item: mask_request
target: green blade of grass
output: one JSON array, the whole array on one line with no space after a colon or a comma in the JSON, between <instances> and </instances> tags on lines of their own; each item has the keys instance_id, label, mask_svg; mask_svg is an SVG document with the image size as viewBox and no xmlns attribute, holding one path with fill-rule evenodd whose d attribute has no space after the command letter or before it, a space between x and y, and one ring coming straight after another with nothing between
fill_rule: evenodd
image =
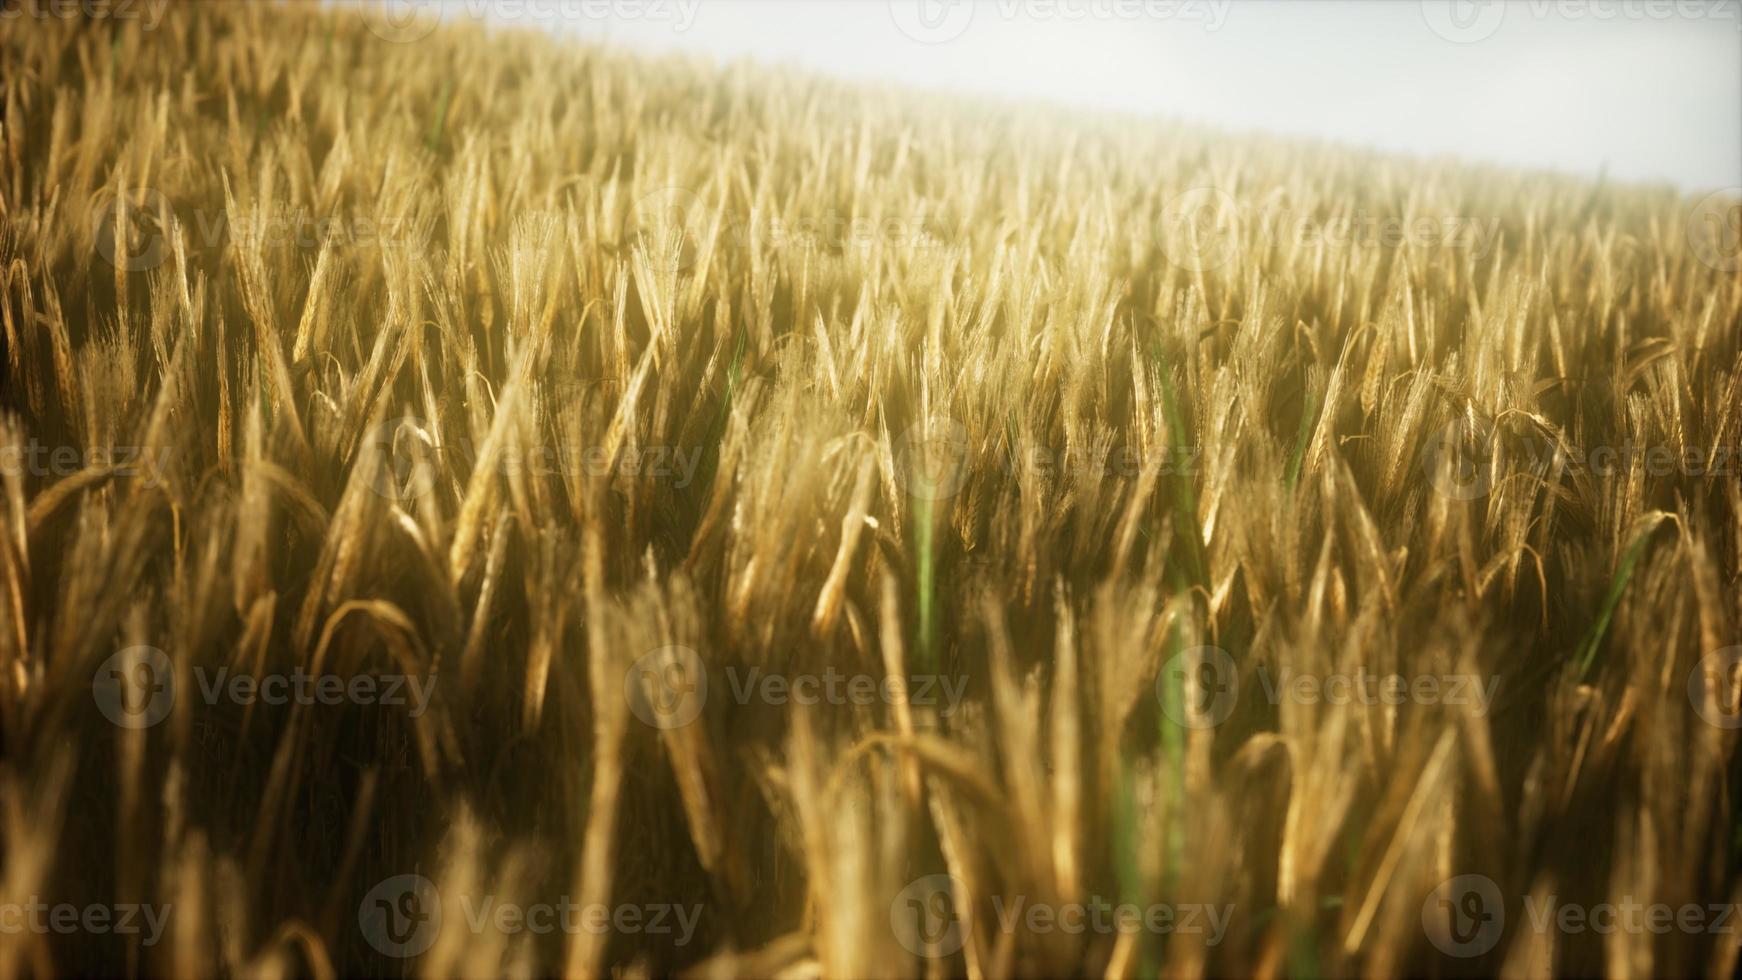
<instances>
[{"instance_id":1,"label":"green blade of grass","mask_svg":"<svg viewBox=\"0 0 1742 980\"><path fill-rule=\"evenodd\" d=\"M445 79L437 101L435 114L427 140L427 146L432 151L437 149L441 140L454 86L453 77Z\"/></svg>"},{"instance_id":2,"label":"green blade of grass","mask_svg":"<svg viewBox=\"0 0 1742 980\"><path fill-rule=\"evenodd\" d=\"M1596 621L1581 642L1577 656L1581 680L1589 680L1604 638L1615 611L1652 533L1667 515L1655 513L1645 518L1646 526L1638 532L1619 565Z\"/></svg>"},{"instance_id":3,"label":"green blade of grass","mask_svg":"<svg viewBox=\"0 0 1742 980\"><path fill-rule=\"evenodd\" d=\"M1189 576L1193 584L1207 586L1207 566L1202 539L1197 527L1197 503L1192 472L1176 472L1173 476L1173 501L1176 525L1174 532L1184 543ZM1169 432L1170 443L1176 449L1187 445L1185 427L1171 379L1158 350L1158 386L1161 394L1164 416Z\"/></svg>"},{"instance_id":4,"label":"green blade of grass","mask_svg":"<svg viewBox=\"0 0 1742 980\"><path fill-rule=\"evenodd\" d=\"M1320 410L1316 400L1311 395L1311 391L1303 388L1303 406L1295 443L1291 453L1286 476L1286 486L1291 492L1296 488L1304 461L1304 455L1310 440Z\"/></svg>"},{"instance_id":5,"label":"green blade of grass","mask_svg":"<svg viewBox=\"0 0 1742 980\"><path fill-rule=\"evenodd\" d=\"M1171 894L1184 853L1184 833L1179 817L1185 797L1184 767L1186 744L1186 730L1184 724L1173 719L1185 717L1185 693L1184 676L1182 672L1166 672L1162 686L1163 707L1160 736L1162 755L1165 763L1170 815L1164 845L1166 849L1166 871L1164 875L1164 887ZM1183 650L1178 623L1170 629L1164 664L1169 663Z\"/></svg>"},{"instance_id":6,"label":"green blade of grass","mask_svg":"<svg viewBox=\"0 0 1742 980\"><path fill-rule=\"evenodd\" d=\"M927 674L936 674L936 661L934 648L935 615L934 602L935 598L934 509L928 494L918 494L915 499L915 536L918 624L917 651L920 671Z\"/></svg>"},{"instance_id":7,"label":"green blade of grass","mask_svg":"<svg viewBox=\"0 0 1742 980\"><path fill-rule=\"evenodd\" d=\"M1141 864L1139 853L1140 839L1139 819L1133 786L1132 768L1129 754L1122 753L1116 775L1117 782L1113 789L1113 849L1117 864L1117 879L1121 902L1139 907L1147 907L1150 903L1139 871ZM1139 944L1138 966L1134 974L1139 977L1155 977L1159 972L1156 952L1151 942L1143 941Z\"/></svg>"}]
</instances>

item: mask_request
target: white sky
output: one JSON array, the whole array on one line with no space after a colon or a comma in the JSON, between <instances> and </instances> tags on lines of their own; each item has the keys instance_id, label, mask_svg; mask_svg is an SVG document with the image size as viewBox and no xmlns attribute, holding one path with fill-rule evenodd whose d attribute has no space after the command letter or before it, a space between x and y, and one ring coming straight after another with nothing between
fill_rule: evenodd
<instances>
[{"instance_id":1,"label":"white sky","mask_svg":"<svg viewBox=\"0 0 1742 980\"><path fill-rule=\"evenodd\" d=\"M888 80L925 89L967 90L1192 119L1221 127L1323 137L1358 145L1595 175L1606 163L1611 178L1632 181L1671 181L1691 191L1742 186L1742 0L1099 0L446 0L445 15L548 28L640 48L795 64L839 76ZM434 0L387 0L402 5Z\"/></svg>"}]
</instances>

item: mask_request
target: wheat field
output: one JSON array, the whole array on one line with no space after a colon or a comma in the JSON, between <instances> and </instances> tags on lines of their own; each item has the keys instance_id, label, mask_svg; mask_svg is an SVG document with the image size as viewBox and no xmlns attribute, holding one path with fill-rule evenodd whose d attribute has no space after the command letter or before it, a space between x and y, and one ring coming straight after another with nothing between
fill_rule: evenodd
<instances>
[{"instance_id":1,"label":"wheat field","mask_svg":"<svg viewBox=\"0 0 1742 980\"><path fill-rule=\"evenodd\" d=\"M1742 202L989 100L945 99L777 69L646 57L461 21L410 38L358 9L235 3L170 6L156 23L49 16L0 19L0 410L0 975L867 977L1469 975L1735 976L1742 932L1742 674Z\"/></svg>"}]
</instances>

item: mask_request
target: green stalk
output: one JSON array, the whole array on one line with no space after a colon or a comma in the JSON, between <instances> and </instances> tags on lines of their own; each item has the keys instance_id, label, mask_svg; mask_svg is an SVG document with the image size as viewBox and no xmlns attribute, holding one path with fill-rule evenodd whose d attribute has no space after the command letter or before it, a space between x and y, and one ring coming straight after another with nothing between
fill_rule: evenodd
<instances>
[{"instance_id":1,"label":"green stalk","mask_svg":"<svg viewBox=\"0 0 1742 980\"><path fill-rule=\"evenodd\" d=\"M1317 406L1310 396L1310 391L1303 389L1303 402L1301 418L1294 447L1291 454L1286 477L1286 486L1292 492L1298 483L1305 454L1319 410Z\"/></svg>"},{"instance_id":2,"label":"green stalk","mask_svg":"<svg viewBox=\"0 0 1742 980\"><path fill-rule=\"evenodd\" d=\"M934 550L933 506L928 494L916 495L915 524L919 624L918 649L918 671L927 674L936 674L936 661L934 650L935 555Z\"/></svg>"},{"instance_id":3,"label":"green stalk","mask_svg":"<svg viewBox=\"0 0 1742 980\"><path fill-rule=\"evenodd\" d=\"M444 81L442 89L438 97L436 113L427 140L428 148L433 152L438 146L442 137L454 84L451 76Z\"/></svg>"},{"instance_id":4,"label":"green stalk","mask_svg":"<svg viewBox=\"0 0 1742 980\"><path fill-rule=\"evenodd\" d=\"M1172 498L1175 518L1175 532L1185 543L1191 582L1200 585L1207 585L1206 561L1203 542L1197 529L1197 505L1192 473L1174 473ZM1158 373L1159 387L1171 445L1176 449L1186 446L1186 428L1180 413L1171 378L1164 367Z\"/></svg>"},{"instance_id":5,"label":"green stalk","mask_svg":"<svg viewBox=\"0 0 1742 980\"><path fill-rule=\"evenodd\" d=\"M1186 794L1184 775L1186 747L1186 731L1184 725L1174 719L1184 717L1185 697L1183 672L1170 672L1164 680L1162 692L1163 706L1160 736L1162 753L1166 768L1169 821L1165 832L1166 870L1164 877L1164 892L1172 896L1178 870L1184 859L1184 843L1183 824L1180 818ZM1170 629L1165 663L1169 662L1184 649L1177 623Z\"/></svg>"},{"instance_id":6,"label":"green stalk","mask_svg":"<svg viewBox=\"0 0 1742 980\"><path fill-rule=\"evenodd\" d=\"M1651 534L1662 521L1662 515L1655 515L1649 524L1638 533L1620 563L1597 619L1580 645L1578 656L1581 681L1588 679L1594 666L1606 632Z\"/></svg>"},{"instance_id":7,"label":"green stalk","mask_svg":"<svg viewBox=\"0 0 1742 980\"><path fill-rule=\"evenodd\" d=\"M1129 758L1122 752L1114 786L1113 841L1118 885L1121 902L1145 908L1150 904L1139 872L1140 862L1138 847L1139 821L1132 785L1133 780ZM1153 977L1159 974L1158 958L1150 942L1140 942L1136 976Z\"/></svg>"}]
</instances>

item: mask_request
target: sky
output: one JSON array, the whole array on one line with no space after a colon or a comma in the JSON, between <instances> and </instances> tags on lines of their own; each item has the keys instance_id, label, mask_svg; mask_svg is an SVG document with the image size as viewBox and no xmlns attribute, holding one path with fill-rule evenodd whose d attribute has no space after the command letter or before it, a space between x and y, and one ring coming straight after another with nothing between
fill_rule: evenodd
<instances>
[{"instance_id":1,"label":"sky","mask_svg":"<svg viewBox=\"0 0 1742 980\"><path fill-rule=\"evenodd\" d=\"M1690 192L1742 187L1742 0L1058 0L385 0L424 16L438 2L443 16L551 30L655 52L680 51L726 61L742 58L797 65L841 77L887 81L930 91L966 91L1141 113L1241 130L1324 138L1356 146L1609 177L1628 182L1670 182Z\"/></svg>"}]
</instances>

